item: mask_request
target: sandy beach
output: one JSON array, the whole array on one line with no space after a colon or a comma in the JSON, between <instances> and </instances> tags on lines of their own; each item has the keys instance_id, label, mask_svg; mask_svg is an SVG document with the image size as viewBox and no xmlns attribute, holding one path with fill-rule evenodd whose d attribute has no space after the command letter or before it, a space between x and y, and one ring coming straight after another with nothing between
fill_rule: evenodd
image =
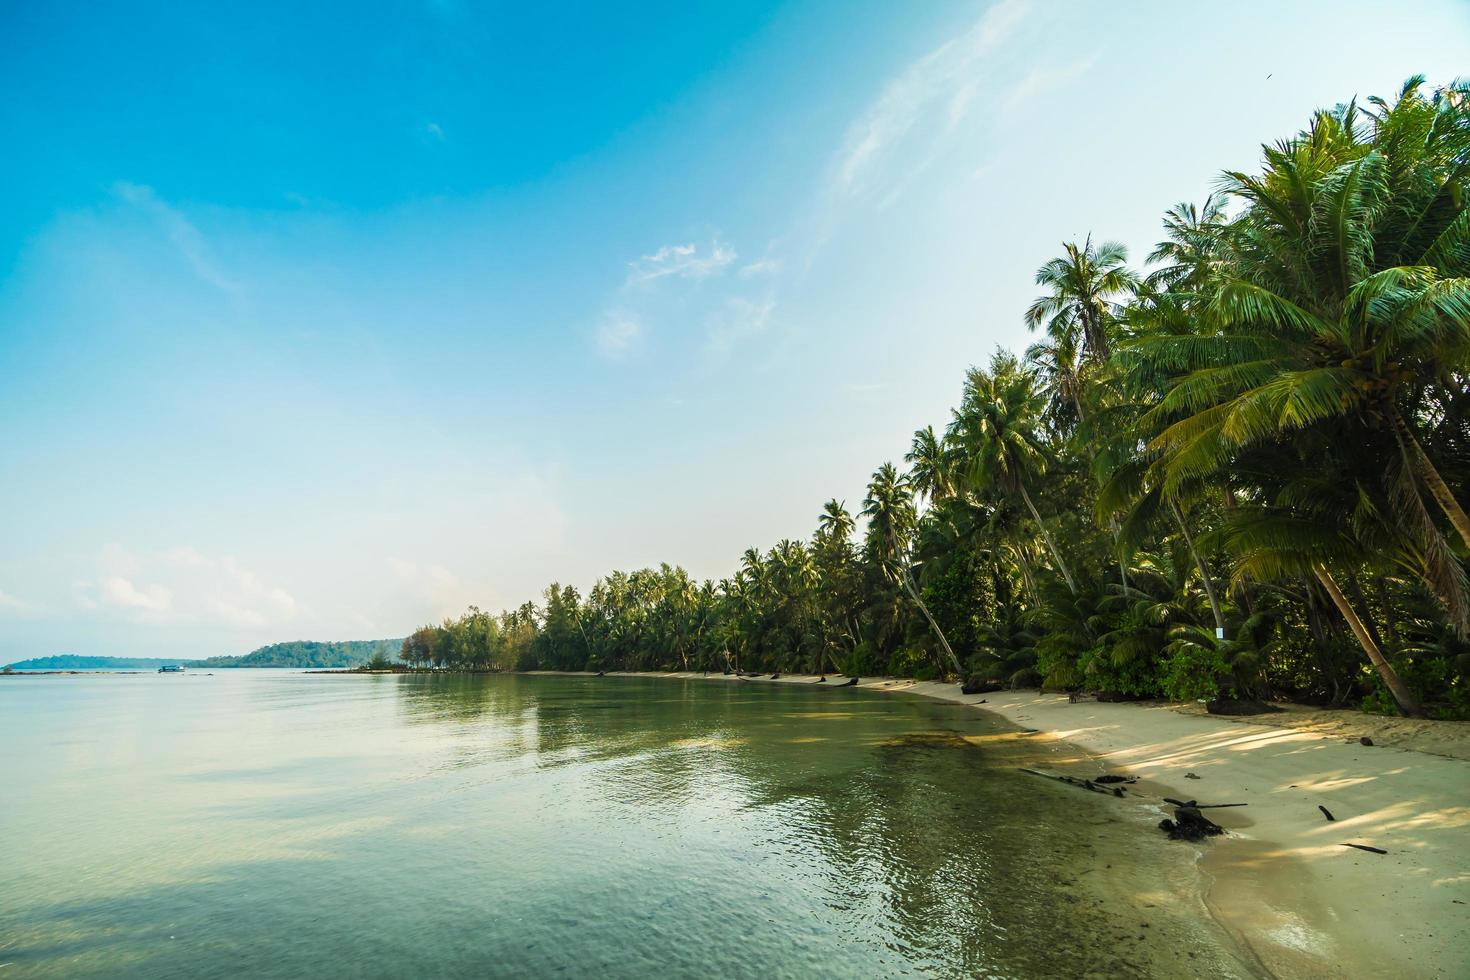
<instances>
[{"instance_id":1,"label":"sandy beach","mask_svg":"<svg viewBox=\"0 0 1470 980\"><path fill-rule=\"evenodd\" d=\"M963 696L956 684L875 678L859 682L864 689L912 694L977 706L1046 741L1055 741L1057 769L1085 776L1109 772L1139 776L1129 795L1158 804L1130 808L1144 833L1156 834L1161 846L1196 848L1206 907L1267 974L1283 977L1460 977L1470 970L1470 723L1408 721L1347 711L1292 710L1241 719L1210 716L1194 705L1103 703L1029 691ZM1163 797L1249 805L1206 811L1228 834L1201 845L1170 843L1150 824L1170 812ZM691 672L657 675L742 683L815 683L816 677L785 675L776 681ZM1382 848L1382 855L1342 846L1350 843ZM1112 806L1107 797L1095 796L1096 806Z\"/></svg>"}]
</instances>

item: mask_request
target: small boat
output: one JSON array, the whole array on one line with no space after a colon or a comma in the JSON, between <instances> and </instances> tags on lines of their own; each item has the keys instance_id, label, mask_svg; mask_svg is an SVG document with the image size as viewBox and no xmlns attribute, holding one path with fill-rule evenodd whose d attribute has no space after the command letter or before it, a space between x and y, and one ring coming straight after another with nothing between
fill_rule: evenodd
<instances>
[{"instance_id":1,"label":"small boat","mask_svg":"<svg viewBox=\"0 0 1470 980\"><path fill-rule=\"evenodd\" d=\"M171 673L184 672L186 668L182 665L163 665L158 668L158 673Z\"/></svg>"}]
</instances>

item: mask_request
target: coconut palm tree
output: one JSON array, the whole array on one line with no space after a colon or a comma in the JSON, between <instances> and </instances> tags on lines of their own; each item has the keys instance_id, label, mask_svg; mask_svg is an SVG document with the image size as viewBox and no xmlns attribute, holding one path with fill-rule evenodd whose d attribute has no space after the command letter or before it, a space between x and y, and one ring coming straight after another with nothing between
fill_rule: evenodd
<instances>
[{"instance_id":1,"label":"coconut palm tree","mask_svg":"<svg viewBox=\"0 0 1470 980\"><path fill-rule=\"evenodd\" d=\"M1043 441L1041 418L1045 403L1037 389L1035 373L1019 364L1013 355L999 350L993 357L988 371L970 369L961 406L954 411L948 434L956 449L964 479L972 490L993 486L1022 500L1036 524L1059 572L1070 590L1076 593L1076 583L1027 489L1027 483L1045 472L1048 453Z\"/></svg>"},{"instance_id":2,"label":"coconut palm tree","mask_svg":"<svg viewBox=\"0 0 1470 980\"><path fill-rule=\"evenodd\" d=\"M917 516L913 501L913 487L906 475L900 474L891 463L885 463L872 475L862 511L867 521L867 553L887 579L899 583L919 609L936 636L955 674L963 674L963 668L939 625L922 599L910 575L910 539L916 527Z\"/></svg>"},{"instance_id":3,"label":"coconut palm tree","mask_svg":"<svg viewBox=\"0 0 1470 980\"><path fill-rule=\"evenodd\" d=\"M1104 242L1094 246L1089 235L1083 245L1063 243L1064 254L1048 261L1036 272L1035 281L1050 291L1036 298L1026 311L1025 320L1031 330L1043 328L1054 343L1068 345L1086 358L1101 363L1111 354L1107 328L1118 312L1117 302L1138 286L1138 278L1126 268L1127 249L1118 242Z\"/></svg>"}]
</instances>

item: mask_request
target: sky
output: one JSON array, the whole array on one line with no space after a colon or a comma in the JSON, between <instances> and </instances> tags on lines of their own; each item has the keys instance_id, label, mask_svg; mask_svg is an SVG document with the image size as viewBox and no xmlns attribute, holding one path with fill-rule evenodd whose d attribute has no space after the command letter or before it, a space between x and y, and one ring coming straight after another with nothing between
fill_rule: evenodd
<instances>
[{"instance_id":1,"label":"sky","mask_svg":"<svg viewBox=\"0 0 1470 980\"><path fill-rule=\"evenodd\" d=\"M242 653L267 641L396 637L472 605L494 610L537 597L550 580L588 588L602 573L670 562L700 578L730 575L743 549L810 535L828 497L858 508L870 472L902 457L914 429L946 422L968 366L1029 341L1022 319L1038 265L1084 235L1120 240L1140 263L1159 236L1163 209L1210 193L1222 169L1254 169L1263 143L1296 133L1315 108L1396 89L1412 73L1443 84L1465 69L1470 3L1424 1L1391 16L1382 3L792 2L483 5L448 0L371 4L13 3L0 4L0 662L57 654L179 657Z\"/></svg>"}]
</instances>

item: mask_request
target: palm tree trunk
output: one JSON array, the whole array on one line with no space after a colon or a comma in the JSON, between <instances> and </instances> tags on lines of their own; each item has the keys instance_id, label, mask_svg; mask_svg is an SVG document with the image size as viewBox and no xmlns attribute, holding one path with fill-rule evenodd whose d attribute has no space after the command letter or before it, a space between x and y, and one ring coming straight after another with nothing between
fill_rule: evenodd
<instances>
[{"instance_id":1,"label":"palm tree trunk","mask_svg":"<svg viewBox=\"0 0 1470 980\"><path fill-rule=\"evenodd\" d=\"M1397 434L1401 443L1409 453L1434 497L1467 547L1470 547L1470 519L1452 493L1405 420L1396 408L1390 407L1389 411Z\"/></svg>"},{"instance_id":2,"label":"palm tree trunk","mask_svg":"<svg viewBox=\"0 0 1470 980\"><path fill-rule=\"evenodd\" d=\"M1424 717L1423 711L1414 695L1405 686L1373 640L1325 565L1316 564L1313 569L1316 576L1342 615L1397 703L1401 713L1409 717Z\"/></svg>"},{"instance_id":3,"label":"palm tree trunk","mask_svg":"<svg viewBox=\"0 0 1470 980\"><path fill-rule=\"evenodd\" d=\"M1170 499L1169 506L1186 542L1189 551L1202 578L1203 585L1211 607L1216 627L1222 637L1225 624L1221 607L1212 578L1195 546L1182 513L1174 501Z\"/></svg>"},{"instance_id":4,"label":"palm tree trunk","mask_svg":"<svg viewBox=\"0 0 1470 980\"><path fill-rule=\"evenodd\" d=\"M1023 586L1033 605L1039 604L1038 595L1031 563L1027 557L1023 546L1017 543L1012 545L1022 574Z\"/></svg>"},{"instance_id":5,"label":"palm tree trunk","mask_svg":"<svg viewBox=\"0 0 1470 980\"><path fill-rule=\"evenodd\" d=\"M1077 591L1077 587L1050 534L1040 516L1023 482L1018 480L1017 484L1024 501L1039 528L1044 540L1052 554L1060 573L1066 582L1071 592L1075 595Z\"/></svg>"},{"instance_id":6,"label":"palm tree trunk","mask_svg":"<svg viewBox=\"0 0 1470 980\"><path fill-rule=\"evenodd\" d=\"M957 657L948 643L942 630L919 595L906 568L901 567L901 579L910 596L925 617L938 639L950 661L957 676L963 677L964 672Z\"/></svg>"}]
</instances>

